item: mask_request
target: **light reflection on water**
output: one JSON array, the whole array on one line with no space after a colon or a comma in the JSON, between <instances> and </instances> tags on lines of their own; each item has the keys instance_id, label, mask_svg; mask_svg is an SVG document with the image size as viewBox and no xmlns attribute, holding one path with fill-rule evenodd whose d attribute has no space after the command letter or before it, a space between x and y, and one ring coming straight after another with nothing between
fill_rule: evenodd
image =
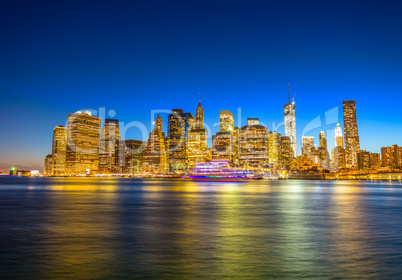
<instances>
[{"instance_id":1,"label":"light reflection on water","mask_svg":"<svg viewBox=\"0 0 402 280\"><path fill-rule=\"evenodd\" d=\"M191 181L85 178L1 178L0 183L0 223L2 230L0 234L0 275L2 279L62 279L107 279L130 278L167 279L220 279L225 276L240 279L294 278L306 278L325 279L398 278L402 271L402 187L401 183L345 181L253 181L245 183L196 183Z\"/></svg>"}]
</instances>

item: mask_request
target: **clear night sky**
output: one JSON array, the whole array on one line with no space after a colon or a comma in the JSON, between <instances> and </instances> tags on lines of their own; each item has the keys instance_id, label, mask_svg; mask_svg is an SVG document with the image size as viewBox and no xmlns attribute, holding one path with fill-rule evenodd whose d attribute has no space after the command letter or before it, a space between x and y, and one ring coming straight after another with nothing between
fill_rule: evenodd
<instances>
[{"instance_id":1,"label":"clear night sky","mask_svg":"<svg viewBox=\"0 0 402 280\"><path fill-rule=\"evenodd\" d=\"M81 109L97 109L101 107L117 112L116 118L124 122L139 121L150 127L150 110L180 108L195 115L200 91L206 120L210 126L219 121L219 110L229 110L236 114L238 106L242 108L243 125L247 117L258 117L272 129L272 122L283 122L283 106L287 101L287 84L291 83L291 93L296 92L296 110L299 147L303 128L318 115L324 119L326 111L339 106L339 120L342 126L342 100L356 100L361 147L372 152L380 152L380 147L395 144L402 145L402 120L399 103L402 91L402 1L167 1L11 1L2 1L0 8L0 92L1 96L0 113L1 136L0 141L0 169L6 170L12 165L33 167L37 164L42 169L44 157L51 152L52 130L56 125L65 124L68 114ZM319 130L334 130L336 122L306 133L315 136L317 144ZM126 138L140 139L140 130L131 129ZM328 132L329 148L333 146L333 132ZM166 131L166 115L162 115ZM277 131L283 133L283 126Z\"/></svg>"}]
</instances>

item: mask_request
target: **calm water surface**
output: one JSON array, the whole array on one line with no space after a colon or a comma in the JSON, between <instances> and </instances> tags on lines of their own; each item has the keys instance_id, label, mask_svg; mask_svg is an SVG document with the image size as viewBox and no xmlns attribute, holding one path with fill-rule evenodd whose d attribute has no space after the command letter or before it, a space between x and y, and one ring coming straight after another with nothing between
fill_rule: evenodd
<instances>
[{"instance_id":1,"label":"calm water surface","mask_svg":"<svg viewBox=\"0 0 402 280\"><path fill-rule=\"evenodd\" d=\"M402 184L398 182L321 181L256 181L244 183L197 183L175 180L101 179L89 178L0 178L0 279L249 279L400 279L402 272Z\"/></svg>"}]
</instances>

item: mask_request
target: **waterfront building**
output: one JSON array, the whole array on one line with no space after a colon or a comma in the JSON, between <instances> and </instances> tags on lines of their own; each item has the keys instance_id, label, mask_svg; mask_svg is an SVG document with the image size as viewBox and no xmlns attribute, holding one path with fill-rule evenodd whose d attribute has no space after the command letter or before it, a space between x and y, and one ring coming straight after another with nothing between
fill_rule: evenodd
<instances>
[{"instance_id":1,"label":"waterfront building","mask_svg":"<svg viewBox=\"0 0 402 280\"><path fill-rule=\"evenodd\" d=\"M309 156L311 155L311 150L315 147L314 144L314 136L303 136L302 139L302 144L301 142L302 147L301 149L302 155Z\"/></svg>"},{"instance_id":2,"label":"waterfront building","mask_svg":"<svg viewBox=\"0 0 402 280\"><path fill-rule=\"evenodd\" d=\"M319 147L325 149L327 149L327 141L325 137L325 132L323 131L322 130L319 134Z\"/></svg>"},{"instance_id":3,"label":"waterfront building","mask_svg":"<svg viewBox=\"0 0 402 280\"><path fill-rule=\"evenodd\" d=\"M382 147L381 150L382 167L384 167L395 168L400 166L400 159L399 148L397 145L393 145L389 147Z\"/></svg>"},{"instance_id":4,"label":"waterfront building","mask_svg":"<svg viewBox=\"0 0 402 280\"><path fill-rule=\"evenodd\" d=\"M241 164L240 163L240 145L239 141L240 137L240 131L239 127L234 127L233 133L232 136L232 162L237 165Z\"/></svg>"},{"instance_id":5,"label":"waterfront building","mask_svg":"<svg viewBox=\"0 0 402 280\"><path fill-rule=\"evenodd\" d=\"M234 142L238 140L238 137L235 138L234 123L234 118L233 114L229 111L225 110L226 111L220 111L220 132L218 132L212 136L212 158L215 160L222 160L229 161L233 162L235 152L236 152L235 148L238 148L238 144Z\"/></svg>"},{"instance_id":6,"label":"waterfront building","mask_svg":"<svg viewBox=\"0 0 402 280\"><path fill-rule=\"evenodd\" d=\"M97 171L99 167L99 155L101 119L92 115L89 111L82 112L80 111L68 115L67 139L66 160L66 174L83 174Z\"/></svg>"},{"instance_id":7,"label":"waterfront building","mask_svg":"<svg viewBox=\"0 0 402 280\"><path fill-rule=\"evenodd\" d=\"M335 147L344 147L343 140L342 128L340 126L338 121L336 128L335 129Z\"/></svg>"},{"instance_id":8,"label":"waterfront building","mask_svg":"<svg viewBox=\"0 0 402 280\"><path fill-rule=\"evenodd\" d=\"M268 128L259 124L259 120L256 118L248 118L248 124L240 129L239 136L240 151L239 162L241 165L252 166L260 166L265 165L269 163L268 142Z\"/></svg>"},{"instance_id":9,"label":"waterfront building","mask_svg":"<svg viewBox=\"0 0 402 280\"><path fill-rule=\"evenodd\" d=\"M212 137L212 159L217 160L232 161L233 141L233 136L232 132L226 131L224 132L217 132L215 136L214 134Z\"/></svg>"},{"instance_id":10,"label":"waterfront building","mask_svg":"<svg viewBox=\"0 0 402 280\"><path fill-rule=\"evenodd\" d=\"M50 168L52 176L53 175L64 175L66 172L66 160L67 138L67 131L66 127L59 125L60 126L56 126L53 130L52 153L52 167Z\"/></svg>"},{"instance_id":11,"label":"waterfront building","mask_svg":"<svg viewBox=\"0 0 402 280\"><path fill-rule=\"evenodd\" d=\"M220 111L220 132L225 133L233 133L234 127L234 116L230 111L224 110L226 111Z\"/></svg>"},{"instance_id":12,"label":"waterfront building","mask_svg":"<svg viewBox=\"0 0 402 280\"><path fill-rule=\"evenodd\" d=\"M156 127L152 131L149 136L147 144L143 154L142 162L142 166L143 172L158 173L163 173L167 172L166 146L166 139L165 135L163 131L162 117L158 115L156 119ZM140 159L136 159L137 161Z\"/></svg>"},{"instance_id":13,"label":"waterfront building","mask_svg":"<svg viewBox=\"0 0 402 280\"><path fill-rule=\"evenodd\" d=\"M204 112L201 103L201 101L200 100L196 111L196 124L195 128L198 129L204 129Z\"/></svg>"},{"instance_id":14,"label":"waterfront building","mask_svg":"<svg viewBox=\"0 0 402 280\"><path fill-rule=\"evenodd\" d=\"M168 119L168 136L167 143L168 151L167 151L169 171L172 172L179 170L184 171L186 167L186 135L187 129L189 125L189 120L192 124L193 120L189 114L185 115L182 109L173 109L171 114L169 114Z\"/></svg>"},{"instance_id":15,"label":"waterfront building","mask_svg":"<svg viewBox=\"0 0 402 280\"><path fill-rule=\"evenodd\" d=\"M116 119L105 119L104 125L101 136L99 158L99 171L104 172L113 173L117 171L115 157L116 159L116 141L122 140L121 139L119 124L119 121Z\"/></svg>"},{"instance_id":16,"label":"waterfront building","mask_svg":"<svg viewBox=\"0 0 402 280\"><path fill-rule=\"evenodd\" d=\"M330 162L329 155L327 148L327 141L325 137L325 132L323 131L322 130L319 134L319 146L317 150L318 150L319 155L318 162L320 167L324 169L329 169L330 166L329 165Z\"/></svg>"},{"instance_id":17,"label":"waterfront building","mask_svg":"<svg viewBox=\"0 0 402 280\"><path fill-rule=\"evenodd\" d=\"M358 169L361 170L369 169L370 167L370 152L364 150L360 150L357 154L358 165Z\"/></svg>"},{"instance_id":18,"label":"waterfront building","mask_svg":"<svg viewBox=\"0 0 402 280\"><path fill-rule=\"evenodd\" d=\"M357 154L360 149L360 144L358 130L356 111L356 103L353 99L353 101L343 101L343 114L344 124L345 144L346 168L357 168Z\"/></svg>"},{"instance_id":19,"label":"waterfront building","mask_svg":"<svg viewBox=\"0 0 402 280\"><path fill-rule=\"evenodd\" d=\"M279 163L279 157L281 140L281 136L279 133L273 132L268 132L268 144L269 160L269 164L278 165Z\"/></svg>"},{"instance_id":20,"label":"waterfront building","mask_svg":"<svg viewBox=\"0 0 402 280\"><path fill-rule=\"evenodd\" d=\"M307 169L311 169L311 167L316 167L317 165L310 157L305 155L301 155L296 158L296 169L299 170Z\"/></svg>"},{"instance_id":21,"label":"waterfront building","mask_svg":"<svg viewBox=\"0 0 402 280\"><path fill-rule=\"evenodd\" d=\"M142 173L142 164L144 151L146 146L146 142L138 140L121 140L116 142L115 154L116 156L116 162L119 172L126 174L137 174Z\"/></svg>"},{"instance_id":22,"label":"waterfront building","mask_svg":"<svg viewBox=\"0 0 402 280\"><path fill-rule=\"evenodd\" d=\"M279 163L284 169L288 170L292 169L294 160L294 154L292 148L291 142L289 137L285 136L284 136L280 138L279 155Z\"/></svg>"},{"instance_id":23,"label":"waterfront building","mask_svg":"<svg viewBox=\"0 0 402 280\"><path fill-rule=\"evenodd\" d=\"M371 153L370 156L370 168L372 168L376 169L380 167L381 165L381 161L380 154L378 153Z\"/></svg>"},{"instance_id":24,"label":"waterfront building","mask_svg":"<svg viewBox=\"0 0 402 280\"><path fill-rule=\"evenodd\" d=\"M335 170L341 169L345 168L345 149L341 146L337 146L332 150L333 168Z\"/></svg>"},{"instance_id":25,"label":"waterfront building","mask_svg":"<svg viewBox=\"0 0 402 280\"><path fill-rule=\"evenodd\" d=\"M189 168L193 168L199 163L205 162L207 157L207 130L205 129L193 129L188 132L187 149L187 164Z\"/></svg>"},{"instance_id":26,"label":"waterfront building","mask_svg":"<svg viewBox=\"0 0 402 280\"><path fill-rule=\"evenodd\" d=\"M48 154L45 159L44 164L44 171L45 175L50 176L48 175L53 175L53 154Z\"/></svg>"},{"instance_id":27,"label":"waterfront building","mask_svg":"<svg viewBox=\"0 0 402 280\"><path fill-rule=\"evenodd\" d=\"M204 112L200 101L197 108L196 113L196 123L194 128L190 123L187 135L187 143L186 147L187 159L186 163L188 168L193 168L199 163L205 162L207 158L207 131L204 127Z\"/></svg>"},{"instance_id":28,"label":"waterfront building","mask_svg":"<svg viewBox=\"0 0 402 280\"><path fill-rule=\"evenodd\" d=\"M297 157L297 149L296 128L296 123L295 108L295 104L294 97L291 102L290 98L289 85L288 86L288 103L285 104L284 109L285 134L285 136L289 137L291 141L291 145L294 153L294 157Z\"/></svg>"}]
</instances>

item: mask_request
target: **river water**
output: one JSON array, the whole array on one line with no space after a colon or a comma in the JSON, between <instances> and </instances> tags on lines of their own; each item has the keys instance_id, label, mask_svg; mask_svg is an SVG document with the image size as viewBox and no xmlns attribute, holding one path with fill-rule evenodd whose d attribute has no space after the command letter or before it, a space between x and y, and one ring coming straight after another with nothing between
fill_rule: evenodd
<instances>
[{"instance_id":1,"label":"river water","mask_svg":"<svg viewBox=\"0 0 402 280\"><path fill-rule=\"evenodd\" d=\"M402 272L402 183L396 182L338 181L255 181L236 183L214 183L173 180L110 179L100 178L0 178L0 279L273 279L400 279Z\"/></svg>"}]
</instances>

